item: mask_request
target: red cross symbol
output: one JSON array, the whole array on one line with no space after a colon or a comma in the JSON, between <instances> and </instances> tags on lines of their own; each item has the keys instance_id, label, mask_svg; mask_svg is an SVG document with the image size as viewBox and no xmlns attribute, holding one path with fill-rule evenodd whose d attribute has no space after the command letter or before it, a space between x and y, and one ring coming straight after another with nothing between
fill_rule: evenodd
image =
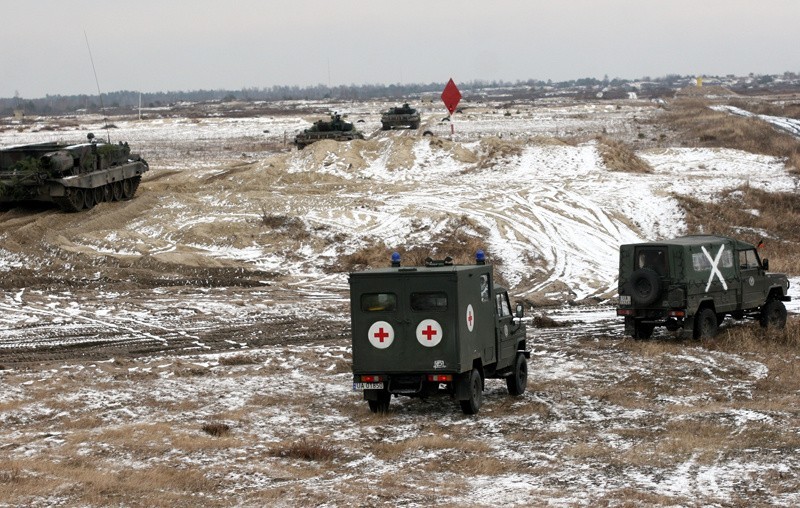
<instances>
[{"instance_id":1,"label":"red cross symbol","mask_svg":"<svg viewBox=\"0 0 800 508\"><path fill-rule=\"evenodd\" d=\"M435 336L437 332L431 325L428 325L426 330L422 331L422 335L425 335L427 338L427 340L431 341L434 335Z\"/></svg>"},{"instance_id":2,"label":"red cross symbol","mask_svg":"<svg viewBox=\"0 0 800 508\"><path fill-rule=\"evenodd\" d=\"M385 339L389 336L388 332L384 331L383 327L380 327L377 333L374 334L374 337L379 339L380 342L383 343Z\"/></svg>"},{"instance_id":3,"label":"red cross symbol","mask_svg":"<svg viewBox=\"0 0 800 508\"><path fill-rule=\"evenodd\" d=\"M467 317L468 324L471 326L472 325L473 317L472 313L469 313Z\"/></svg>"}]
</instances>

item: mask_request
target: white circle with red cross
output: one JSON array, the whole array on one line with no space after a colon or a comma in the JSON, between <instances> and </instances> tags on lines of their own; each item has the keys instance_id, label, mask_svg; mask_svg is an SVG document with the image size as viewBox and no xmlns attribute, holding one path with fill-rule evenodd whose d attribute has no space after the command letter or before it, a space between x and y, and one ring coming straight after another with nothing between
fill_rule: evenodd
<instances>
[{"instance_id":1,"label":"white circle with red cross","mask_svg":"<svg viewBox=\"0 0 800 508\"><path fill-rule=\"evenodd\" d=\"M430 319L423 319L418 325L416 329L416 335L417 339L423 346L430 347L438 345L442 338L442 327L436 320Z\"/></svg>"},{"instance_id":2,"label":"white circle with red cross","mask_svg":"<svg viewBox=\"0 0 800 508\"><path fill-rule=\"evenodd\" d=\"M384 321L378 321L373 323L368 332L368 339L373 346L379 349L384 349L389 347L392 343L394 339L394 331L392 326L388 323Z\"/></svg>"},{"instance_id":3,"label":"white circle with red cross","mask_svg":"<svg viewBox=\"0 0 800 508\"><path fill-rule=\"evenodd\" d=\"M466 322L468 330L468 331L472 332L474 328L474 318L475 320L473 308L471 304L469 304L466 309Z\"/></svg>"}]
</instances>

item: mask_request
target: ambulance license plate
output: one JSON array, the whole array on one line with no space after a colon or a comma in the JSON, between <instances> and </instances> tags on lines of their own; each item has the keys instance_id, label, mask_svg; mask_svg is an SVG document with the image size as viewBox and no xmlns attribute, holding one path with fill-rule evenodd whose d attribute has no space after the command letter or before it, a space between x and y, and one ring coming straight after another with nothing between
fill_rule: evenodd
<instances>
[{"instance_id":1,"label":"ambulance license plate","mask_svg":"<svg viewBox=\"0 0 800 508\"><path fill-rule=\"evenodd\" d=\"M383 389L384 387L383 382L371 383L359 383L353 382L353 390L376 389Z\"/></svg>"},{"instance_id":2,"label":"ambulance license plate","mask_svg":"<svg viewBox=\"0 0 800 508\"><path fill-rule=\"evenodd\" d=\"M631 305L631 296L629 295L620 295L619 299L619 303L622 305Z\"/></svg>"}]
</instances>

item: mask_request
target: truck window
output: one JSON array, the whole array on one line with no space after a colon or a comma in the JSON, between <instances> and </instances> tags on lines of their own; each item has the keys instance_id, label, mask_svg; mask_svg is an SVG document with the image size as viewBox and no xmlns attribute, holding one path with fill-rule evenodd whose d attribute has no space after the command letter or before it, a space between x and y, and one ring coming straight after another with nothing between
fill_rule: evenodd
<instances>
[{"instance_id":1,"label":"truck window","mask_svg":"<svg viewBox=\"0 0 800 508\"><path fill-rule=\"evenodd\" d=\"M497 301L497 315L500 317L506 317L511 315L510 305L506 293L496 294Z\"/></svg>"},{"instance_id":2,"label":"truck window","mask_svg":"<svg viewBox=\"0 0 800 508\"><path fill-rule=\"evenodd\" d=\"M489 293L489 278L488 274L483 274L480 278L480 292L481 302L488 302L490 298Z\"/></svg>"},{"instance_id":3,"label":"truck window","mask_svg":"<svg viewBox=\"0 0 800 508\"><path fill-rule=\"evenodd\" d=\"M361 310L365 312L388 312L396 310L397 296L392 293L369 293L361 295Z\"/></svg>"},{"instance_id":4,"label":"truck window","mask_svg":"<svg viewBox=\"0 0 800 508\"><path fill-rule=\"evenodd\" d=\"M410 298L411 309L415 311L442 311L447 309L447 294L443 292L414 292L416 293L411 293Z\"/></svg>"},{"instance_id":5,"label":"truck window","mask_svg":"<svg viewBox=\"0 0 800 508\"><path fill-rule=\"evenodd\" d=\"M739 251L739 261L741 269L752 269L760 267L760 262L756 252L753 248L749 250Z\"/></svg>"},{"instance_id":6,"label":"truck window","mask_svg":"<svg viewBox=\"0 0 800 508\"><path fill-rule=\"evenodd\" d=\"M661 276L665 276L669 275L667 257L667 249L663 247L654 248L652 247L647 247L649 248L637 249L636 262L635 269L641 269L643 268L652 270Z\"/></svg>"},{"instance_id":7,"label":"truck window","mask_svg":"<svg viewBox=\"0 0 800 508\"><path fill-rule=\"evenodd\" d=\"M711 271L711 263L705 253L702 252L692 253L692 259L693 267L696 272ZM725 268L733 268L733 256L731 251L727 250L724 251L720 260L720 265ZM715 255L710 253L712 255L712 259L716 257Z\"/></svg>"}]
</instances>

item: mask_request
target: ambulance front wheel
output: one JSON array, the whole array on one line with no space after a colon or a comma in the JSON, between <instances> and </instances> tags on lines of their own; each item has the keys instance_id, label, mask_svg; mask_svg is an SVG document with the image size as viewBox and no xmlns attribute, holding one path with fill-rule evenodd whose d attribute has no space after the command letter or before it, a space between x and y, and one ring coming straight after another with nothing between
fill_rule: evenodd
<instances>
[{"instance_id":1,"label":"ambulance front wheel","mask_svg":"<svg viewBox=\"0 0 800 508\"><path fill-rule=\"evenodd\" d=\"M482 403L482 397L483 383L480 374L477 369L472 369L468 378L468 390L469 398L466 400L461 400L460 403L462 411L466 414L473 415L478 413Z\"/></svg>"},{"instance_id":2,"label":"ambulance front wheel","mask_svg":"<svg viewBox=\"0 0 800 508\"><path fill-rule=\"evenodd\" d=\"M372 413L384 413L388 412L389 404L390 406L391 395L388 391L384 390L378 390L377 393L377 398L374 400L368 399L368 404L370 409Z\"/></svg>"},{"instance_id":3,"label":"ambulance front wheel","mask_svg":"<svg viewBox=\"0 0 800 508\"><path fill-rule=\"evenodd\" d=\"M510 395L515 396L521 395L525 392L527 384L527 360L524 354L518 353L516 357L513 370L510 376L506 377L507 387Z\"/></svg>"}]
</instances>

